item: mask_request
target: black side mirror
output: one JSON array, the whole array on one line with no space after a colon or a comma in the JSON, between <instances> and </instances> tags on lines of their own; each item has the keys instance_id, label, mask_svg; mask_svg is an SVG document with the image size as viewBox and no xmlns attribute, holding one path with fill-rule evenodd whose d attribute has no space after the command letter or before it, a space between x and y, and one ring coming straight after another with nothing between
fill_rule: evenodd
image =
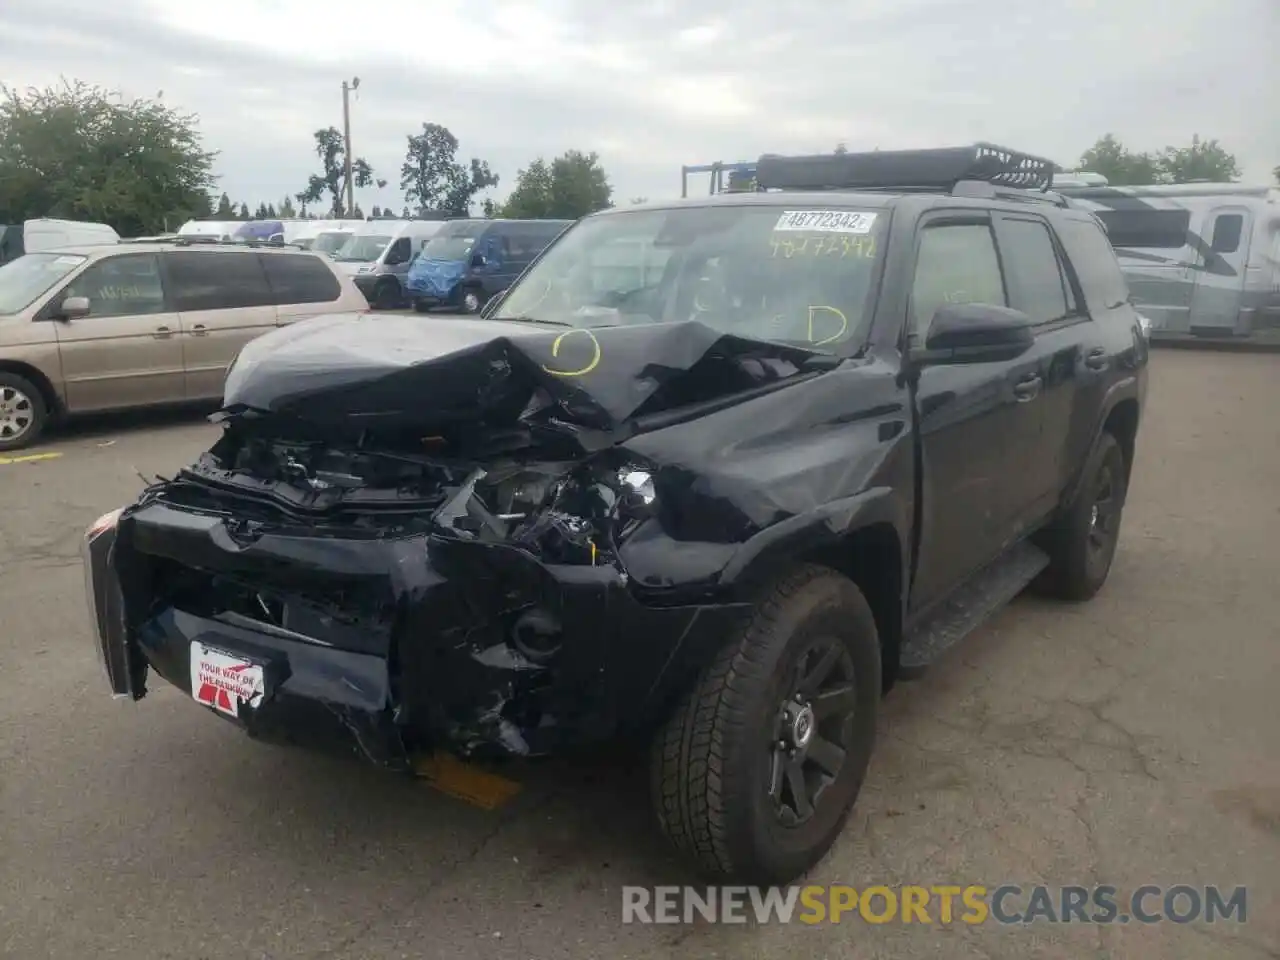
<instances>
[{"instance_id":1,"label":"black side mirror","mask_svg":"<svg viewBox=\"0 0 1280 960\"><path fill-rule=\"evenodd\" d=\"M912 359L918 365L963 364L1011 360L1030 349L1034 342L1033 321L1023 312L990 304L966 303L962 304L945 304L936 311L929 326L923 349L912 352Z\"/></svg>"},{"instance_id":2,"label":"black side mirror","mask_svg":"<svg viewBox=\"0 0 1280 960\"><path fill-rule=\"evenodd\" d=\"M476 253L471 258L470 264L472 268L483 268L486 264L486 260L483 254Z\"/></svg>"}]
</instances>

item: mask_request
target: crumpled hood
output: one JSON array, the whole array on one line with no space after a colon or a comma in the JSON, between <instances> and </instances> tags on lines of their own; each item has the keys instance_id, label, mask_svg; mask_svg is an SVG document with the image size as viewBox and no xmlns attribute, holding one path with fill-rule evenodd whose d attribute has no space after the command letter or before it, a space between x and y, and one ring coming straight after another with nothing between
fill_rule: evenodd
<instances>
[{"instance_id":1,"label":"crumpled hood","mask_svg":"<svg viewBox=\"0 0 1280 960\"><path fill-rule=\"evenodd\" d=\"M408 273L406 285L410 291L442 297L447 297L461 279L467 267L463 260L425 259L420 257L413 262Z\"/></svg>"},{"instance_id":2,"label":"crumpled hood","mask_svg":"<svg viewBox=\"0 0 1280 960\"><path fill-rule=\"evenodd\" d=\"M225 382L224 412L266 412L347 428L437 430L460 424L497 428L538 425L571 429L567 424L611 432L631 417L715 399L797 376L815 359L819 368L831 366L831 357L796 347L730 336L695 321L586 329L478 319L349 314L314 318L272 331L246 344Z\"/></svg>"}]
</instances>

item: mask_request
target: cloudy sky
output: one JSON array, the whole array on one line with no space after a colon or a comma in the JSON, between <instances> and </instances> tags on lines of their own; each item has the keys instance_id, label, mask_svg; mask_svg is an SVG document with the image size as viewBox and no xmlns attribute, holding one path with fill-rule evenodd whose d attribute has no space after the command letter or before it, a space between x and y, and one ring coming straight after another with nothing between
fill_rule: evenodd
<instances>
[{"instance_id":1,"label":"cloudy sky","mask_svg":"<svg viewBox=\"0 0 1280 960\"><path fill-rule=\"evenodd\" d=\"M677 0L386 0L366 4L316 0L0 0L0 81L12 86L46 85L65 75L164 100L198 114L224 189L237 200L274 201L300 190L317 166L311 133L321 126L341 126L341 80L358 75L362 84L352 107L354 153L367 159L390 186L357 192L361 206L403 203L397 185L407 136L427 121L447 125L461 141L460 157L486 158L502 178L500 197L529 159L573 148L599 151L618 198L678 196L681 164L752 159L761 153L829 150L842 140L852 149L952 145L985 138L1070 163L1099 135L1110 130L1138 150L1189 142L1192 133L1218 138L1239 157L1247 180L1265 181L1280 160L1280 8L1278 0L879 0L739 0L736 6Z\"/></svg>"}]
</instances>

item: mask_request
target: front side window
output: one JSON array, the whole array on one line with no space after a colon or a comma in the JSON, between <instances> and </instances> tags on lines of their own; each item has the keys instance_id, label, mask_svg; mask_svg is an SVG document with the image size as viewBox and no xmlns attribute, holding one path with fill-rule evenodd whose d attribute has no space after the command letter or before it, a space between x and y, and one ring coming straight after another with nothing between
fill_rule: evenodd
<instances>
[{"instance_id":1,"label":"front side window","mask_svg":"<svg viewBox=\"0 0 1280 960\"><path fill-rule=\"evenodd\" d=\"M11 314L23 310L84 263L87 258L77 255L63 255L48 253L34 253L21 256L0 266L0 314Z\"/></svg>"},{"instance_id":2,"label":"front side window","mask_svg":"<svg viewBox=\"0 0 1280 960\"><path fill-rule=\"evenodd\" d=\"M744 205L614 213L583 219L558 238L500 304L494 319L525 319L578 327L610 327L696 320L730 335L785 342L832 352L864 336L871 298L872 276L888 217L876 210L786 209L775 206Z\"/></svg>"},{"instance_id":3,"label":"front side window","mask_svg":"<svg viewBox=\"0 0 1280 960\"><path fill-rule=\"evenodd\" d=\"M921 234L912 291L912 332L922 338L937 309L945 304L974 303L1008 306L1003 278L992 232L988 223L974 224L938 224L926 227Z\"/></svg>"},{"instance_id":4,"label":"front side window","mask_svg":"<svg viewBox=\"0 0 1280 960\"><path fill-rule=\"evenodd\" d=\"M345 243L351 238L352 234L348 232L321 232L313 241L310 248L316 252L324 254L333 254L340 250Z\"/></svg>"},{"instance_id":5,"label":"front side window","mask_svg":"<svg viewBox=\"0 0 1280 960\"><path fill-rule=\"evenodd\" d=\"M152 254L136 254L104 258L92 264L64 289L63 298L86 297L90 304L89 318L99 318L155 314L167 311L157 255Z\"/></svg>"},{"instance_id":6,"label":"front side window","mask_svg":"<svg viewBox=\"0 0 1280 960\"><path fill-rule=\"evenodd\" d=\"M1238 251L1241 243L1244 220L1243 215L1238 213L1219 214L1215 220L1211 243L1211 247L1214 252L1224 254L1230 254Z\"/></svg>"}]
</instances>

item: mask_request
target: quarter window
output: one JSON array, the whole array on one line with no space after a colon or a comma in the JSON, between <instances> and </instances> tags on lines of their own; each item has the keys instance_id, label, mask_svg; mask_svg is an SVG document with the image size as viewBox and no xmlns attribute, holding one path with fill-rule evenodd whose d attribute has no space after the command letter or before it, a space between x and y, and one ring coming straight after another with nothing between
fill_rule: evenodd
<instances>
[{"instance_id":1,"label":"quarter window","mask_svg":"<svg viewBox=\"0 0 1280 960\"><path fill-rule=\"evenodd\" d=\"M90 303L89 318L98 318L156 314L167 311L157 257L153 254L133 254L105 258L94 263L68 285L62 297L87 297Z\"/></svg>"},{"instance_id":2,"label":"quarter window","mask_svg":"<svg viewBox=\"0 0 1280 960\"><path fill-rule=\"evenodd\" d=\"M176 309L187 312L266 306L273 306L275 301L258 255L252 252L207 251L198 253L191 250L166 253L166 265Z\"/></svg>"},{"instance_id":3,"label":"quarter window","mask_svg":"<svg viewBox=\"0 0 1280 960\"><path fill-rule=\"evenodd\" d=\"M999 260L990 226L986 224L939 224L926 227L921 235L912 292L912 333L923 336L938 307L950 303L981 303L1006 307L1007 301Z\"/></svg>"}]
</instances>

